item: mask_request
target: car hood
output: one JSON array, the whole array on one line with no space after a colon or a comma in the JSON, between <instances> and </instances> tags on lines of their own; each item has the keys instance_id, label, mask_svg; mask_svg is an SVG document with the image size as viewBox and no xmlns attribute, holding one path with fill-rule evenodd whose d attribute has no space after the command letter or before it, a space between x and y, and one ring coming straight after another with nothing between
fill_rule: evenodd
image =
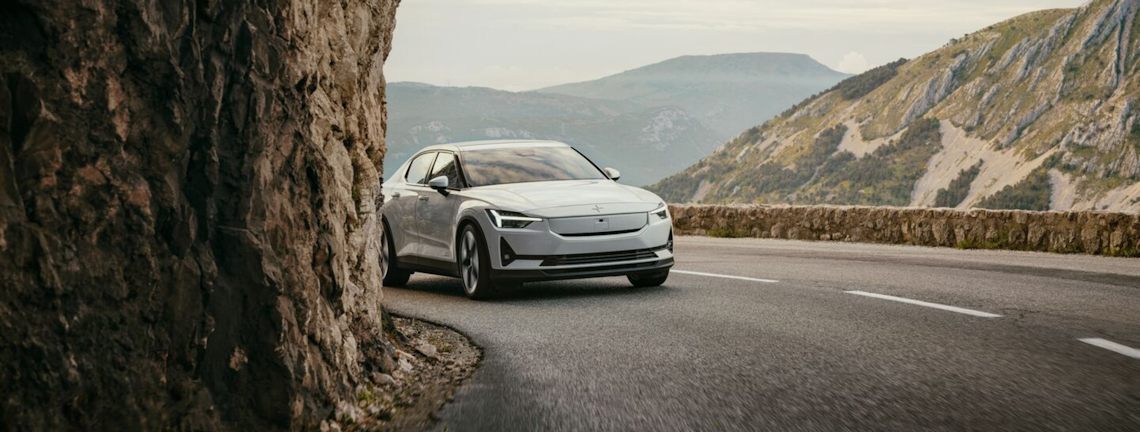
<instances>
[{"instance_id":1,"label":"car hood","mask_svg":"<svg viewBox=\"0 0 1140 432\"><path fill-rule=\"evenodd\" d=\"M531 215L543 217L566 217L570 216L645 212L655 209L662 201L655 195L639 188L622 185L610 180L573 180L485 186L466 190L471 197L483 200L495 207L504 210L523 212Z\"/></svg>"}]
</instances>

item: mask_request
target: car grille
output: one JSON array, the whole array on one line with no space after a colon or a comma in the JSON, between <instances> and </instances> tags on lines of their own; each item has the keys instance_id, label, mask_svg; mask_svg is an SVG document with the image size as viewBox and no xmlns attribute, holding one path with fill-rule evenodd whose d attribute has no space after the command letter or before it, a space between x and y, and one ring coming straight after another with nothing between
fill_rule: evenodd
<instances>
[{"instance_id":1,"label":"car grille","mask_svg":"<svg viewBox=\"0 0 1140 432\"><path fill-rule=\"evenodd\" d=\"M560 234L561 236L566 237L584 237L597 236L616 235L634 233L638 232L642 229L637 229L616 231L600 232L581 233L567 234Z\"/></svg>"},{"instance_id":2,"label":"car grille","mask_svg":"<svg viewBox=\"0 0 1140 432\"><path fill-rule=\"evenodd\" d=\"M550 256L545 258L540 266L558 266L607 263L649 259L656 258L655 249L643 249L639 250L599 253Z\"/></svg>"}]
</instances>

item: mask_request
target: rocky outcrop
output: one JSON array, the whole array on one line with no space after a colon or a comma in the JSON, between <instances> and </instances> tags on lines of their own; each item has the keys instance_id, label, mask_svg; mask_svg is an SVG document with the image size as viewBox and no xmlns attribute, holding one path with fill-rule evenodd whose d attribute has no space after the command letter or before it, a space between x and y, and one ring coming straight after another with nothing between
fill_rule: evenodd
<instances>
[{"instance_id":1,"label":"rocky outcrop","mask_svg":"<svg viewBox=\"0 0 1140 432\"><path fill-rule=\"evenodd\" d=\"M14 0L0 3L0 354L0 430L102 430L317 429L387 357L376 254L379 225L374 210L384 149L384 60L389 50L398 0L151 1L147 0Z\"/></svg>"},{"instance_id":2,"label":"rocky outcrop","mask_svg":"<svg viewBox=\"0 0 1140 432\"><path fill-rule=\"evenodd\" d=\"M998 249L1140 257L1140 214L1081 212L1045 212L932 209L877 207L795 206L723 206L671 205L670 209L676 234L728 237L747 237L823 241L837 241L947 247Z\"/></svg>"}]
</instances>

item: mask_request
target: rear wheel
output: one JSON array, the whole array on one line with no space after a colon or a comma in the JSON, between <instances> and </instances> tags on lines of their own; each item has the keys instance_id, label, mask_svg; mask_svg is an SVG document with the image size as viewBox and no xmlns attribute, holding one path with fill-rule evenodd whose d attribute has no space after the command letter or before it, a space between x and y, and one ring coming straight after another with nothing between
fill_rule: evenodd
<instances>
[{"instance_id":1,"label":"rear wheel","mask_svg":"<svg viewBox=\"0 0 1140 432\"><path fill-rule=\"evenodd\" d=\"M413 272L402 270L399 268L396 257L394 243L388 226L386 222L382 222L382 229L379 262L382 274L382 278L384 286L391 286L395 287L404 286L408 281Z\"/></svg>"},{"instance_id":2,"label":"rear wheel","mask_svg":"<svg viewBox=\"0 0 1140 432\"><path fill-rule=\"evenodd\" d=\"M642 275L631 275L627 276L628 280L636 287L654 287L662 285L667 279L669 275L669 271L667 270L661 273Z\"/></svg>"}]
</instances>

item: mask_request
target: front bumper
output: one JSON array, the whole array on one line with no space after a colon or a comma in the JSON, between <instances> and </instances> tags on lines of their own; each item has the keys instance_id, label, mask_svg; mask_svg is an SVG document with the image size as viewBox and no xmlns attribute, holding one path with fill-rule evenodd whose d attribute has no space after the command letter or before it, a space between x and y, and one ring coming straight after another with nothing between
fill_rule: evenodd
<instances>
[{"instance_id":1,"label":"front bumper","mask_svg":"<svg viewBox=\"0 0 1140 432\"><path fill-rule=\"evenodd\" d=\"M571 279L657 273L667 270L673 265L674 257L670 245L672 233L671 218L661 219L655 217L635 231L604 235L560 235L551 229L549 219L534 223L523 229L500 229L492 226L485 230L491 261L497 278L524 281Z\"/></svg>"},{"instance_id":2,"label":"front bumper","mask_svg":"<svg viewBox=\"0 0 1140 432\"><path fill-rule=\"evenodd\" d=\"M495 273L495 279L524 282L533 281L545 281L634 275L653 274L668 270L673 266L675 260L671 257L647 263L607 265L568 269L551 269L545 270L541 269L525 270L500 270Z\"/></svg>"}]
</instances>

